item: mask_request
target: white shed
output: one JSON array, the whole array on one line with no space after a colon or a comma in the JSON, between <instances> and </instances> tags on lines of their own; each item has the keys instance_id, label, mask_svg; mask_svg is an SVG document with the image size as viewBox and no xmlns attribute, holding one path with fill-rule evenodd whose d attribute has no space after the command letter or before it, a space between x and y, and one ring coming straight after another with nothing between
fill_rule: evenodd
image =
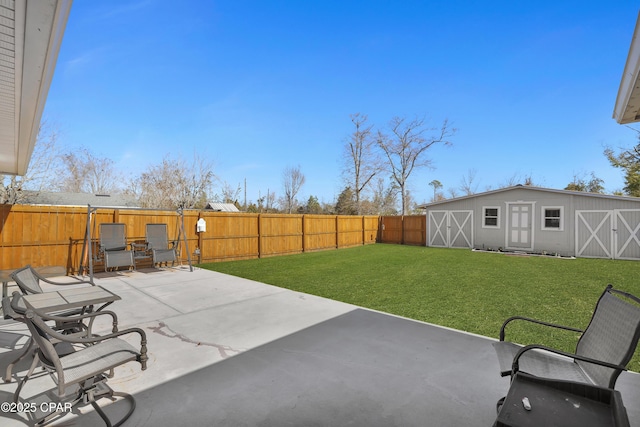
<instances>
[{"instance_id":1,"label":"white shed","mask_svg":"<svg viewBox=\"0 0 640 427\"><path fill-rule=\"evenodd\" d=\"M518 185L511 187L423 205L427 216L427 246L484 249L553 254L567 256L640 260L640 198L608 195Z\"/></svg>"}]
</instances>

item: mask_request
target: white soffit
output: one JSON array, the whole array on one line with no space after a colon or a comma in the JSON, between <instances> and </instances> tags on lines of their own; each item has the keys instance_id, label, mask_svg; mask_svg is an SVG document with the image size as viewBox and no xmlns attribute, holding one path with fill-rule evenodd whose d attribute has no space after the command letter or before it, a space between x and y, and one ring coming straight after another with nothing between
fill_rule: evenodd
<instances>
[{"instance_id":1,"label":"white soffit","mask_svg":"<svg viewBox=\"0 0 640 427\"><path fill-rule=\"evenodd\" d=\"M639 79L640 67L640 14L639 14L630 47L615 105L613 117L619 124L626 124L640 121L640 83Z\"/></svg>"},{"instance_id":2,"label":"white soffit","mask_svg":"<svg viewBox=\"0 0 640 427\"><path fill-rule=\"evenodd\" d=\"M0 174L23 175L26 171L35 145L39 126L71 6L73 0L0 0Z\"/></svg>"}]
</instances>

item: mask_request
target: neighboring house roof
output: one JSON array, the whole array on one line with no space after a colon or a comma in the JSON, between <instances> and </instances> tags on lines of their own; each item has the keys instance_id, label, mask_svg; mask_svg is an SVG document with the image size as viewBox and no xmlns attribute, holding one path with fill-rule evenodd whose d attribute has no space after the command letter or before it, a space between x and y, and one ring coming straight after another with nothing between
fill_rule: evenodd
<instances>
[{"instance_id":1,"label":"neighboring house roof","mask_svg":"<svg viewBox=\"0 0 640 427\"><path fill-rule=\"evenodd\" d=\"M41 118L71 6L72 0L17 0L0 2L0 101L0 173L4 174L25 175L36 142Z\"/></svg>"},{"instance_id":2,"label":"neighboring house roof","mask_svg":"<svg viewBox=\"0 0 640 427\"><path fill-rule=\"evenodd\" d=\"M562 190L531 186L518 185L485 192L448 199L417 206L421 209L426 209L430 207L466 199L475 198L481 196L511 191L516 189L537 192L547 192L564 194L569 195L575 195L598 198L603 198L617 200L631 200L640 202L640 198L625 196L620 196L586 192L566 190Z\"/></svg>"},{"instance_id":3,"label":"neighboring house roof","mask_svg":"<svg viewBox=\"0 0 640 427\"><path fill-rule=\"evenodd\" d=\"M120 207L125 208L140 207L137 201L134 197L121 194L115 194L111 195L105 194L75 193L57 192L38 192L24 191L25 197L20 204L43 205L82 206L92 205L98 207Z\"/></svg>"},{"instance_id":4,"label":"neighboring house roof","mask_svg":"<svg viewBox=\"0 0 640 427\"><path fill-rule=\"evenodd\" d=\"M205 209L217 211L228 212L240 212L239 210L234 204L230 203L224 203L208 202L205 208Z\"/></svg>"}]
</instances>

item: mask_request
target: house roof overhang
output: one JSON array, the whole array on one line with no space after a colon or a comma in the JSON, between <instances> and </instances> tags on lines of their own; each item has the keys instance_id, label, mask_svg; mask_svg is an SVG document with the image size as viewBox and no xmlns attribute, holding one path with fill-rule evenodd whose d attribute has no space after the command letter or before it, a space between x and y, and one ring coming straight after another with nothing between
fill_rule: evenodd
<instances>
[{"instance_id":1,"label":"house roof overhang","mask_svg":"<svg viewBox=\"0 0 640 427\"><path fill-rule=\"evenodd\" d=\"M640 121L640 14L639 14L623 73L615 104L613 118L620 124L625 124L634 123Z\"/></svg>"},{"instance_id":2,"label":"house roof overhang","mask_svg":"<svg viewBox=\"0 0 640 427\"><path fill-rule=\"evenodd\" d=\"M0 0L0 174L25 175L36 141L40 123L67 21L73 0Z\"/></svg>"}]
</instances>

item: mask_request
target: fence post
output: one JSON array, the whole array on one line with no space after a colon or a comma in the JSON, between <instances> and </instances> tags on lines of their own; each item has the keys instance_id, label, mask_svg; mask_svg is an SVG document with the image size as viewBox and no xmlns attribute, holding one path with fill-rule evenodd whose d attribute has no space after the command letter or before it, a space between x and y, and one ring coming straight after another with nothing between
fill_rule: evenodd
<instances>
[{"instance_id":1,"label":"fence post","mask_svg":"<svg viewBox=\"0 0 640 427\"><path fill-rule=\"evenodd\" d=\"M202 263L202 260L206 258L205 257L203 251L203 235L202 231L197 233L198 237L198 244L199 256L198 263ZM202 212L198 211L198 217L197 222L201 217ZM185 242L187 238L185 234ZM212 231L214 230L209 230ZM186 230L185 233L186 235Z\"/></svg>"},{"instance_id":2,"label":"fence post","mask_svg":"<svg viewBox=\"0 0 640 427\"><path fill-rule=\"evenodd\" d=\"M258 220L257 228L258 240L258 258L261 259L263 250L262 245L262 214L258 214L257 220Z\"/></svg>"},{"instance_id":3,"label":"fence post","mask_svg":"<svg viewBox=\"0 0 640 427\"><path fill-rule=\"evenodd\" d=\"M336 215L335 217L335 221L336 239L336 249L339 249L339 240L340 236L339 229L339 215Z\"/></svg>"},{"instance_id":4,"label":"fence post","mask_svg":"<svg viewBox=\"0 0 640 427\"><path fill-rule=\"evenodd\" d=\"M301 219L302 225L301 223L302 231L302 253L305 253L306 249L305 241L306 239L306 223L305 219L306 215L304 214L303 214Z\"/></svg>"}]
</instances>

